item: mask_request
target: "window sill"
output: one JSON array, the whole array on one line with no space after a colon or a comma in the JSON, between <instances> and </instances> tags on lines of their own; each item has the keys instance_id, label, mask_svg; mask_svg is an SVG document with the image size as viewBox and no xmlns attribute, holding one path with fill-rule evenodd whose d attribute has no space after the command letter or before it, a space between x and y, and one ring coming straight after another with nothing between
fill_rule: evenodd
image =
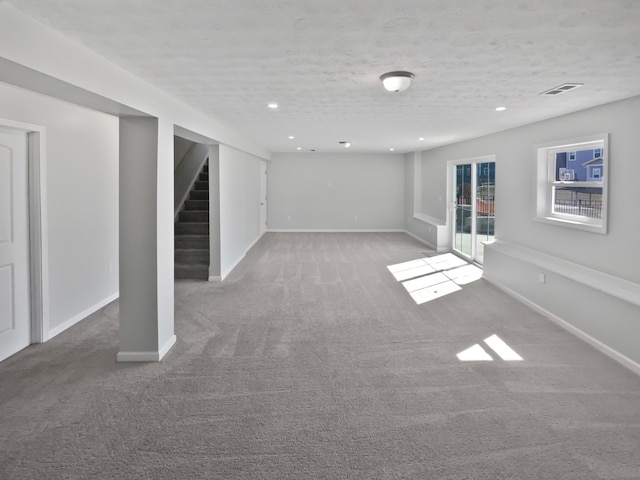
<instances>
[{"instance_id":1,"label":"window sill","mask_svg":"<svg viewBox=\"0 0 640 480\"><path fill-rule=\"evenodd\" d=\"M536 216L533 221L549 224L585 231L601 234L607 234L606 226L586 223L580 221L556 217L550 216Z\"/></svg>"}]
</instances>

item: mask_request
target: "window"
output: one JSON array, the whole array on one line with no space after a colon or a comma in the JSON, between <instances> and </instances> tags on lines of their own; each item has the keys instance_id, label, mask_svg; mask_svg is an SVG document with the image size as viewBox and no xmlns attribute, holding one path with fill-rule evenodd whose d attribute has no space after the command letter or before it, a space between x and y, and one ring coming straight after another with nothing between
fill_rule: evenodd
<instances>
[{"instance_id":1,"label":"window","mask_svg":"<svg viewBox=\"0 0 640 480\"><path fill-rule=\"evenodd\" d=\"M606 234L607 190L607 179L608 157L607 153L608 133L536 146L537 180L536 218L541 221Z\"/></svg>"}]
</instances>

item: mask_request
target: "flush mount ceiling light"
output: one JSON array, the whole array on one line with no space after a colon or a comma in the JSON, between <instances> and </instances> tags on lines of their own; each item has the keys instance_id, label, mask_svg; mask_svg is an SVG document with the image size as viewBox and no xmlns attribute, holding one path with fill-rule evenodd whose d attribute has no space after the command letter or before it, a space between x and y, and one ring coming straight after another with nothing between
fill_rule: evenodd
<instances>
[{"instance_id":1,"label":"flush mount ceiling light","mask_svg":"<svg viewBox=\"0 0 640 480\"><path fill-rule=\"evenodd\" d=\"M351 145L351 143L346 141L340 141L339 144L345 148L349 148Z\"/></svg>"},{"instance_id":2,"label":"flush mount ceiling light","mask_svg":"<svg viewBox=\"0 0 640 480\"><path fill-rule=\"evenodd\" d=\"M392 92L398 92L406 90L410 85L411 81L415 76L413 73L405 71L395 71L393 72L389 72L382 75L380 77L385 89Z\"/></svg>"},{"instance_id":3,"label":"flush mount ceiling light","mask_svg":"<svg viewBox=\"0 0 640 480\"><path fill-rule=\"evenodd\" d=\"M278 104L274 102L272 102L267 105L270 109L274 109L274 110L278 108Z\"/></svg>"}]
</instances>

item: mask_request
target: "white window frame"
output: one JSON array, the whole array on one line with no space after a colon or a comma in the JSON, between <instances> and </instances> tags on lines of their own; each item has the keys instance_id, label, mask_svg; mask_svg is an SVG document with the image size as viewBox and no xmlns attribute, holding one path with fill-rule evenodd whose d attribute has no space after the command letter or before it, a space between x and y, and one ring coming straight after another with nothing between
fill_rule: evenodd
<instances>
[{"instance_id":1,"label":"white window frame","mask_svg":"<svg viewBox=\"0 0 640 480\"><path fill-rule=\"evenodd\" d=\"M603 234L607 233L608 178L608 133L599 134L536 145L534 149L534 157L536 161L536 185L534 190L536 194L535 204L536 210L534 219L541 222ZM601 174L603 181L591 182L555 181L556 153L601 148L603 163ZM584 187L593 187L602 188L602 207L601 218L590 218L586 216L555 212L553 211L554 199L554 188L560 185L573 185Z\"/></svg>"}]
</instances>

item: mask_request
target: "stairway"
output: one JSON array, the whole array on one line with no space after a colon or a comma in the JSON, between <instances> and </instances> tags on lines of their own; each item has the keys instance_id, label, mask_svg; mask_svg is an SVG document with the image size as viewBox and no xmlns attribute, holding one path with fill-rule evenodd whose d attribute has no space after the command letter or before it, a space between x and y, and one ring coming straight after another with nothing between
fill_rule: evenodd
<instances>
[{"instance_id":1,"label":"stairway","mask_svg":"<svg viewBox=\"0 0 640 480\"><path fill-rule=\"evenodd\" d=\"M174 228L175 254L174 278L179 279L193 279L208 280L209 274L209 194L208 165L204 165L181 210Z\"/></svg>"}]
</instances>

